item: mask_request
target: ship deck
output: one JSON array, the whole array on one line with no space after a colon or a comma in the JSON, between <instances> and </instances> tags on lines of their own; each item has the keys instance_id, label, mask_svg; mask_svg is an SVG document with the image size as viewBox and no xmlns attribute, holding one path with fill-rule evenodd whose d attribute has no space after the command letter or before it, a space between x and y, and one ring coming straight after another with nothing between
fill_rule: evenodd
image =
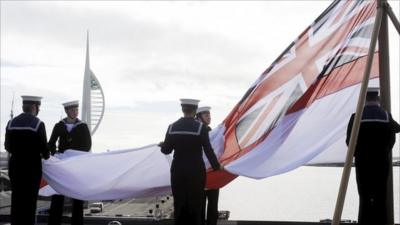
<instances>
[{"instance_id":1,"label":"ship deck","mask_svg":"<svg viewBox=\"0 0 400 225\"><path fill-rule=\"evenodd\" d=\"M97 213L91 213L90 207L85 209L85 225L108 225L113 221L118 221L122 225L173 225L172 215L170 211L172 207L173 199L165 197L123 200L103 202L103 209ZM219 220L217 225L331 225L329 221L320 222L296 221L256 221L234 220ZM10 225L10 193L3 192L0 196L1 197L0 212L0 225ZM38 203L37 225L47 225L48 211L50 205L49 198L42 198ZM154 209L155 204L159 204L164 213L164 219L160 220L155 219L152 214L149 213L149 209ZM70 224L70 213L66 212L63 217L63 225ZM356 224L356 221L344 221L340 224ZM65 205L66 209L70 208L70 201L67 200Z\"/></svg>"},{"instance_id":2,"label":"ship deck","mask_svg":"<svg viewBox=\"0 0 400 225\"><path fill-rule=\"evenodd\" d=\"M87 218L86 216L84 225L107 225L113 221L117 221L121 223L121 225L173 225L173 220L170 219L162 220L131 218L100 217ZM222 220L218 221L218 225L331 225L331 222L315 222L285 221L240 221ZM39 217L37 225L46 225L47 218ZM69 218L64 218L63 225L69 224ZM0 222L0 225L9 225L9 222ZM341 225L350 224L356 224L354 223L341 223ZM0 217L0 221L5 218Z\"/></svg>"}]
</instances>

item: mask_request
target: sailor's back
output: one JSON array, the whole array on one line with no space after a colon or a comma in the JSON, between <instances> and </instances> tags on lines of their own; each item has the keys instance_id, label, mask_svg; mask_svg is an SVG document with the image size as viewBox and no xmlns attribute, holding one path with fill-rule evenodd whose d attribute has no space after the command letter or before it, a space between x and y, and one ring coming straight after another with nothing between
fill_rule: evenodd
<instances>
[{"instance_id":1,"label":"sailor's back","mask_svg":"<svg viewBox=\"0 0 400 225\"><path fill-rule=\"evenodd\" d=\"M35 156L39 158L41 157L40 155L46 148L46 141L44 135L42 134L45 130L44 123L40 121L37 117L31 114L27 113L21 113L20 115L9 121L6 130L6 141L5 146L7 150L11 153L13 158L17 157L21 157L28 158L27 156Z\"/></svg>"},{"instance_id":2,"label":"sailor's back","mask_svg":"<svg viewBox=\"0 0 400 225\"><path fill-rule=\"evenodd\" d=\"M201 136L203 128L203 124L193 118L181 118L169 126L168 131L168 135L171 142L171 146L174 150L174 164L179 164L183 166L185 165L189 166L188 170L189 169L197 165L204 165L202 155L202 143Z\"/></svg>"}]
</instances>

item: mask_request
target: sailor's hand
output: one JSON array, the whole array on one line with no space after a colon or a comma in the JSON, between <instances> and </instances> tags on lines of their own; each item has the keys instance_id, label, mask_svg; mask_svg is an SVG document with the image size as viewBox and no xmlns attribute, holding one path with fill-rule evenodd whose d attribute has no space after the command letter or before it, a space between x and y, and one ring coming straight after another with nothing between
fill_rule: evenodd
<instances>
[{"instance_id":1,"label":"sailor's hand","mask_svg":"<svg viewBox=\"0 0 400 225\"><path fill-rule=\"evenodd\" d=\"M161 147L163 147L164 143L165 142L159 142L158 146Z\"/></svg>"},{"instance_id":2,"label":"sailor's hand","mask_svg":"<svg viewBox=\"0 0 400 225\"><path fill-rule=\"evenodd\" d=\"M225 167L221 164L219 170L224 171L225 171Z\"/></svg>"},{"instance_id":3,"label":"sailor's hand","mask_svg":"<svg viewBox=\"0 0 400 225\"><path fill-rule=\"evenodd\" d=\"M42 154L43 159L47 160L48 159L50 158L50 155L48 154Z\"/></svg>"}]
</instances>

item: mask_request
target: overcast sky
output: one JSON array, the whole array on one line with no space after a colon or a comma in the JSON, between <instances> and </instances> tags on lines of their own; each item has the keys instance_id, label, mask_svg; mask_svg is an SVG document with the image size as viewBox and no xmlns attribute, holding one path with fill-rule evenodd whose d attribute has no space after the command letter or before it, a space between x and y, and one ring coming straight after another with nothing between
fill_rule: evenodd
<instances>
[{"instance_id":1,"label":"overcast sky","mask_svg":"<svg viewBox=\"0 0 400 225\"><path fill-rule=\"evenodd\" d=\"M70 100L81 99L82 93L86 40L86 31L89 29L91 68L99 80L105 92L106 106L104 119L93 139L93 151L100 152L109 149L131 148L159 142L163 139L168 124L180 117L179 97L201 98L201 105L210 105L212 109L212 126L219 124L238 101L247 89L284 49L329 5L331 1L208 1L204 2L189 1L152 1L148 2L132 1L111 2L81 1L66 2L38 1L1 1L1 143L3 143L4 129L10 113L12 97L15 92L15 115L21 112L21 94L44 96L39 117L46 123L49 136L54 125L64 115L61 103ZM398 119L399 97L399 38L390 25L393 115ZM392 1L392 7L399 16L399 1Z\"/></svg>"}]
</instances>

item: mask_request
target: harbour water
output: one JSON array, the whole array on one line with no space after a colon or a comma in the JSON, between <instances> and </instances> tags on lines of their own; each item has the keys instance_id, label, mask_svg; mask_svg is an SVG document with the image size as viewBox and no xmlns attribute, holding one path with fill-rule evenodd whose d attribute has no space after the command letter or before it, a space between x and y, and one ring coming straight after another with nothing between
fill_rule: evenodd
<instances>
[{"instance_id":1,"label":"harbour water","mask_svg":"<svg viewBox=\"0 0 400 225\"><path fill-rule=\"evenodd\" d=\"M230 220L257 220L280 221L318 221L322 219L332 218L340 182L342 169L337 167L301 167L288 173L260 180L256 180L240 177L229 184L220 191L220 200L219 207L223 210L230 210ZM354 169L352 171L343 212L342 219L347 219L356 220L358 211L358 196L355 178ZM394 187L395 221L399 224L399 167L394 167Z\"/></svg>"}]
</instances>

